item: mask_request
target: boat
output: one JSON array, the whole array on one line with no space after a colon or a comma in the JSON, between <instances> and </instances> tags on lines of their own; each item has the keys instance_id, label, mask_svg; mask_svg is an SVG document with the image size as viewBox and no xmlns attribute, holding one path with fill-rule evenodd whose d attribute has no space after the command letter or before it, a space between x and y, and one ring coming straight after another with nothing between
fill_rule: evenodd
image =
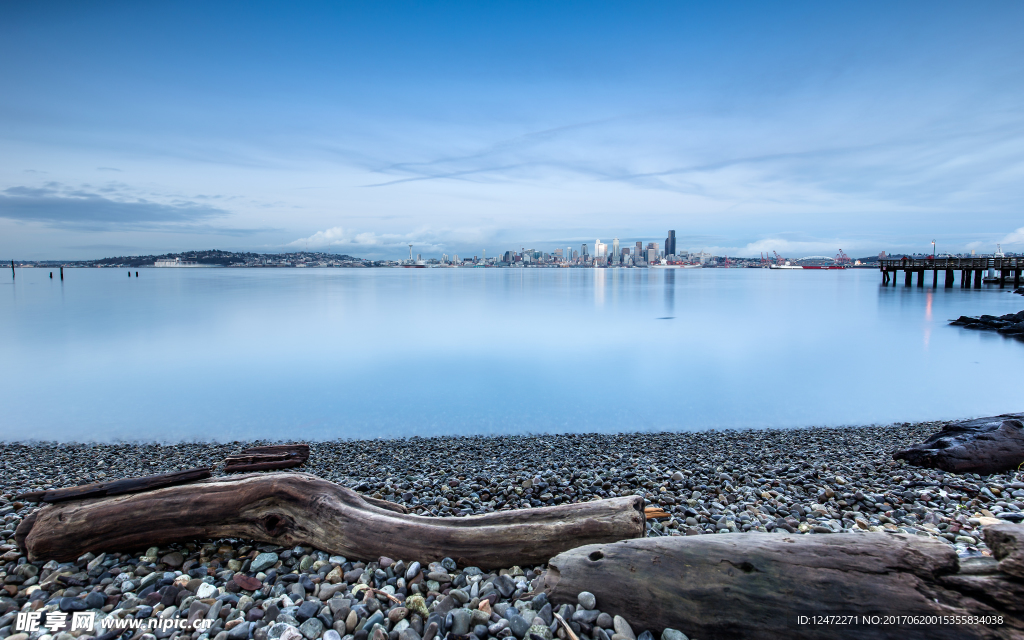
<instances>
[{"instance_id":1,"label":"boat","mask_svg":"<svg viewBox=\"0 0 1024 640\"><path fill-rule=\"evenodd\" d=\"M680 263L670 263L663 261L659 264L655 264L649 265L650 268L671 269L680 269L701 268L702 264Z\"/></svg>"},{"instance_id":2,"label":"boat","mask_svg":"<svg viewBox=\"0 0 1024 640\"><path fill-rule=\"evenodd\" d=\"M184 261L179 258L172 259L157 259L154 263L154 267L168 268L166 267L175 268L189 268L205 266L207 265L202 265L195 261Z\"/></svg>"}]
</instances>

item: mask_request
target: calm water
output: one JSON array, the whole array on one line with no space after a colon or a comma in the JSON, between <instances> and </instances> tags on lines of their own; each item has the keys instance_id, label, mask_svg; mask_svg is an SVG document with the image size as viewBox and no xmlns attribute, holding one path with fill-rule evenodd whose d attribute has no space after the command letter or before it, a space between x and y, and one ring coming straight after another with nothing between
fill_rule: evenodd
<instances>
[{"instance_id":1,"label":"calm water","mask_svg":"<svg viewBox=\"0 0 1024 640\"><path fill-rule=\"evenodd\" d=\"M0 438L86 440L389 437L418 435L657 430L857 424L974 416L1023 410L1018 375L1024 343L946 325L959 314L1004 313L1024 309L1024 298L999 290L881 288L877 271L819 272L747 270L385 269L371 270L139 269L139 280L115 269L71 269L62 283L42 269L21 269L14 284L6 274L0 287L0 356L4 373L0 393Z\"/></svg>"}]
</instances>

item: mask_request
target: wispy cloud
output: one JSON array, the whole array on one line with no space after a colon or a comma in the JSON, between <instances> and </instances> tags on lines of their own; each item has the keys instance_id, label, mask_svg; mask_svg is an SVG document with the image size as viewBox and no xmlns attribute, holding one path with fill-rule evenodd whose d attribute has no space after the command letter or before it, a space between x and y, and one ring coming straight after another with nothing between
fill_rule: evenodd
<instances>
[{"instance_id":1,"label":"wispy cloud","mask_svg":"<svg viewBox=\"0 0 1024 640\"><path fill-rule=\"evenodd\" d=\"M200 229L211 221L229 215L228 211L185 199L172 199L162 202L144 198L128 196L123 188L115 184L97 189L77 188L50 181L41 187L18 186L0 190L0 217L23 222L37 222L53 227L83 230L120 230L165 229L187 225L193 229Z\"/></svg>"}]
</instances>

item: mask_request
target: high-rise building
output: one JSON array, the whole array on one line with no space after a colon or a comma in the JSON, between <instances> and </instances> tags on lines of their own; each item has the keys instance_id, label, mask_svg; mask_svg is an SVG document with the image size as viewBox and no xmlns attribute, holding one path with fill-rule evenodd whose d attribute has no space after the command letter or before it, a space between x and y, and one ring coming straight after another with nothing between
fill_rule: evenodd
<instances>
[{"instance_id":1,"label":"high-rise building","mask_svg":"<svg viewBox=\"0 0 1024 640\"><path fill-rule=\"evenodd\" d=\"M586 260L589 256L588 247L588 245L584 243L581 248L581 254Z\"/></svg>"},{"instance_id":2,"label":"high-rise building","mask_svg":"<svg viewBox=\"0 0 1024 640\"><path fill-rule=\"evenodd\" d=\"M613 241L613 255L618 256L619 254L619 242L618 238L614 238Z\"/></svg>"},{"instance_id":3,"label":"high-rise building","mask_svg":"<svg viewBox=\"0 0 1024 640\"><path fill-rule=\"evenodd\" d=\"M675 230L668 230L668 236L665 243L665 255L667 256L676 254L676 245Z\"/></svg>"},{"instance_id":4,"label":"high-rise building","mask_svg":"<svg viewBox=\"0 0 1024 640\"><path fill-rule=\"evenodd\" d=\"M603 258L607 257L607 245L603 243L597 238L595 245L595 258Z\"/></svg>"},{"instance_id":5,"label":"high-rise building","mask_svg":"<svg viewBox=\"0 0 1024 640\"><path fill-rule=\"evenodd\" d=\"M642 241L637 241L635 244L635 249L634 254L635 256L639 256L643 254L643 245Z\"/></svg>"}]
</instances>

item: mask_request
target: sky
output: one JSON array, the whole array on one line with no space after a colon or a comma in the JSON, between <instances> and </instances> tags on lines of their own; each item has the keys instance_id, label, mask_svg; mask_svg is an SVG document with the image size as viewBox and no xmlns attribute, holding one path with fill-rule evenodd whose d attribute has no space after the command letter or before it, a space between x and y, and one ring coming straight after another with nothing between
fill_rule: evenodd
<instances>
[{"instance_id":1,"label":"sky","mask_svg":"<svg viewBox=\"0 0 1024 640\"><path fill-rule=\"evenodd\" d=\"M606 2L203 2L13 2L0 3L0 259L82 259L203 249L259 251L325 250L370 258L401 257L409 253L478 255L525 247L546 250L601 241L660 241L674 228L680 249L746 257L773 250L786 256L930 252L932 239L942 251L1024 251L1024 4L1017 2L786 3Z\"/></svg>"}]
</instances>

